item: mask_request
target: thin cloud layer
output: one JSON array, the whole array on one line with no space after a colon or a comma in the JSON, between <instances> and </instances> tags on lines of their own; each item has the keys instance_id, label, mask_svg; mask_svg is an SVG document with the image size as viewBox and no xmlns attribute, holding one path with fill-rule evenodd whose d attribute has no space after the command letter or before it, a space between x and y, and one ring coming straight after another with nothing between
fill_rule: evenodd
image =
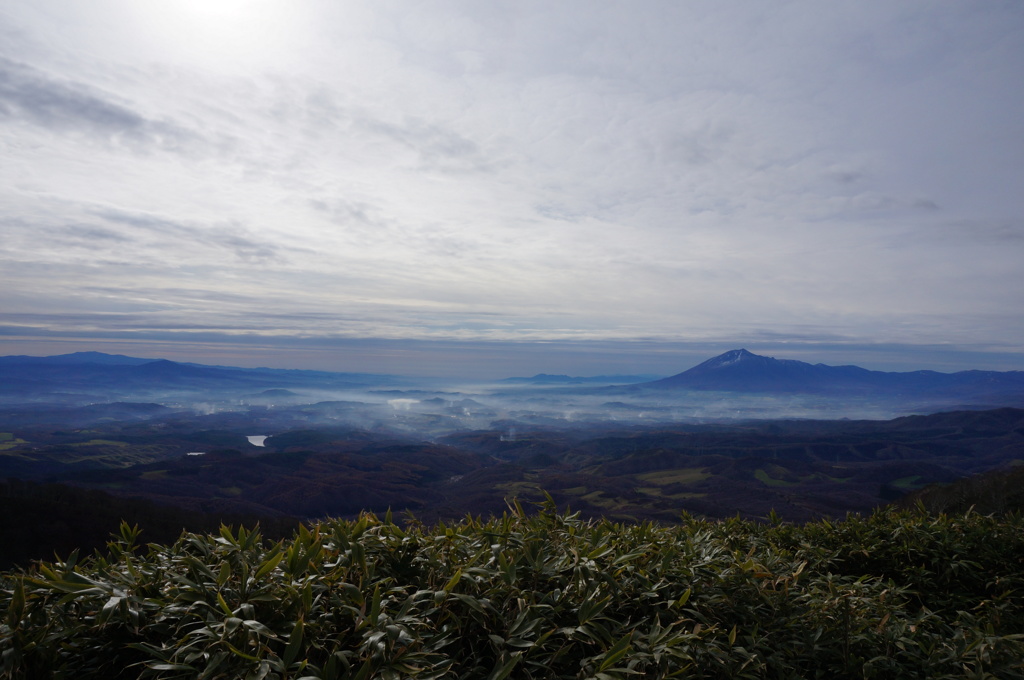
<instances>
[{"instance_id":1,"label":"thin cloud layer","mask_svg":"<svg viewBox=\"0 0 1024 680\"><path fill-rule=\"evenodd\" d=\"M1013 3L867 2L845 5L787 1L762 7L730 2L424 3L153 3L42 1L0 7L0 288L0 325L8 337L197 338L316 341L611 342L723 343L726 349L744 341L795 347L967 347L1021 357L1024 334L1024 190L1024 93L1018 71L1024 60L1024 17Z\"/></svg>"}]
</instances>

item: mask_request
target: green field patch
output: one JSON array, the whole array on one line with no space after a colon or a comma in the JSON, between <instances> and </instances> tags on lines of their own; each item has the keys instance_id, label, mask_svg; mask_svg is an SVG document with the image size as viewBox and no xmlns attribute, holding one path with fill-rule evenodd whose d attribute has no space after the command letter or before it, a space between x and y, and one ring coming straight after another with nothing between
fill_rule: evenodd
<instances>
[{"instance_id":1,"label":"green field patch","mask_svg":"<svg viewBox=\"0 0 1024 680\"><path fill-rule=\"evenodd\" d=\"M22 444L28 443L27 441L19 438L10 438L5 440L0 439L0 451L7 450L14 448Z\"/></svg>"},{"instance_id":2,"label":"green field patch","mask_svg":"<svg viewBox=\"0 0 1024 680\"><path fill-rule=\"evenodd\" d=\"M128 451L115 453L111 452L99 453L84 452L77 456L68 455L60 457L63 464L71 464L77 462L89 462L106 468L117 469L129 468L135 465L141 465L154 462L158 458L144 452L133 449Z\"/></svg>"},{"instance_id":3,"label":"green field patch","mask_svg":"<svg viewBox=\"0 0 1024 680\"><path fill-rule=\"evenodd\" d=\"M622 510L628 508L629 504L617 498L605 497L603 491L594 491L581 497L581 499L594 506L600 507L609 510Z\"/></svg>"},{"instance_id":4,"label":"green field patch","mask_svg":"<svg viewBox=\"0 0 1024 680\"><path fill-rule=\"evenodd\" d=\"M0 443L13 440L14 438L13 433L0 432Z\"/></svg>"},{"instance_id":5,"label":"green field patch","mask_svg":"<svg viewBox=\"0 0 1024 680\"><path fill-rule=\"evenodd\" d=\"M665 494L661 487L637 487L635 490L640 493L647 495L665 499L678 500L684 500L707 497L707 493L684 492L672 494Z\"/></svg>"},{"instance_id":6,"label":"green field patch","mask_svg":"<svg viewBox=\"0 0 1024 680\"><path fill-rule=\"evenodd\" d=\"M755 471L754 476L765 485L775 487L787 487L796 486L798 483L773 478L769 476L767 472L763 469L759 469Z\"/></svg>"},{"instance_id":7,"label":"green field patch","mask_svg":"<svg viewBox=\"0 0 1024 680\"><path fill-rule=\"evenodd\" d=\"M4 460L23 460L30 461L37 460L37 458L24 451L16 451L6 452L1 444L0 446L0 456L2 456Z\"/></svg>"},{"instance_id":8,"label":"green field patch","mask_svg":"<svg viewBox=\"0 0 1024 680\"><path fill-rule=\"evenodd\" d=\"M519 481L495 485L497 488L513 496L524 495L534 495L541 492L541 485L535 482Z\"/></svg>"},{"instance_id":9,"label":"green field patch","mask_svg":"<svg viewBox=\"0 0 1024 680\"><path fill-rule=\"evenodd\" d=\"M140 475L141 479L152 480L161 479L167 476L169 470L151 470L144 472Z\"/></svg>"},{"instance_id":10,"label":"green field patch","mask_svg":"<svg viewBox=\"0 0 1024 680\"><path fill-rule=\"evenodd\" d=\"M71 443L70 446L113 446L121 448L129 446L129 444L125 442L110 440L98 439L94 439L86 442Z\"/></svg>"},{"instance_id":11,"label":"green field patch","mask_svg":"<svg viewBox=\"0 0 1024 680\"><path fill-rule=\"evenodd\" d=\"M798 478L800 483L810 483L815 482L830 481L834 483L844 483L854 478L853 477L839 478L832 477L820 472L816 472L811 474L800 476Z\"/></svg>"},{"instance_id":12,"label":"green field patch","mask_svg":"<svg viewBox=\"0 0 1024 680\"><path fill-rule=\"evenodd\" d=\"M913 475L894 480L890 482L891 486L902 489L915 489L923 485L917 483L921 480L921 475Z\"/></svg>"},{"instance_id":13,"label":"green field patch","mask_svg":"<svg viewBox=\"0 0 1024 680\"><path fill-rule=\"evenodd\" d=\"M711 477L712 475L706 471L706 468L682 468L680 469L663 470L636 475L636 478L650 484L654 484L660 486L664 486L672 484L692 484L702 481Z\"/></svg>"},{"instance_id":14,"label":"green field patch","mask_svg":"<svg viewBox=\"0 0 1024 680\"><path fill-rule=\"evenodd\" d=\"M235 486L229 487L221 487L219 491L221 495L231 497L236 497L242 495L242 488Z\"/></svg>"},{"instance_id":15,"label":"green field patch","mask_svg":"<svg viewBox=\"0 0 1024 680\"><path fill-rule=\"evenodd\" d=\"M561 490L563 494L564 493L570 495L584 495L587 491L588 487L584 486L579 486Z\"/></svg>"}]
</instances>

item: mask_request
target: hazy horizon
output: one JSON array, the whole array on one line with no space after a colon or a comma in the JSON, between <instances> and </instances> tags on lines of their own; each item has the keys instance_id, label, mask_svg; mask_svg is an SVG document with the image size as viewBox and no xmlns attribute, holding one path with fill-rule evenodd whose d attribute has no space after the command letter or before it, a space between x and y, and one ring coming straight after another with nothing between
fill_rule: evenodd
<instances>
[{"instance_id":1,"label":"hazy horizon","mask_svg":"<svg viewBox=\"0 0 1024 680\"><path fill-rule=\"evenodd\" d=\"M539 343L535 345L504 343L458 343L373 340L343 343L331 348L229 348L220 343L203 348L180 344L111 342L104 344L60 340L19 344L0 341L0 356L20 355L41 357L92 351L142 358L250 368L267 368L376 373L455 380L493 381L511 377L529 377L539 374L561 374L582 377L617 375L645 375L665 377L680 373L726 351L742 348L710 345L673 345L666 343ZM896 372L927 370L949 373L966 370L1022 371L1020 363L986 352L971 353L940 348L917 349L911 356L902 348L816 348L809 352L788 347L745 347L754 354L831 365L855 365L872 370ZM2 351L19 346L23 351Z\"/></svg>"}]
</instances>

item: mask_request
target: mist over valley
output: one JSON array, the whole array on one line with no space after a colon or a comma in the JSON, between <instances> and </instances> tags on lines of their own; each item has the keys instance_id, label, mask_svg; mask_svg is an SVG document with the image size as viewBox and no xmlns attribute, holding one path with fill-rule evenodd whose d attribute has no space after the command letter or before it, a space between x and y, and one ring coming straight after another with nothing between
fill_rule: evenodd
<instances>
[{"instance_id":1,"label":"mist over valley","mask_svg":"<svg viewBox=\"0 0 1024 680\"><path fill-rule=\"evenodd\" d=\"M424 521L502 512L510 498L541 500L545 495L588 516L673 522L683 511L707 517L765 517L773 511L790 522L865 512L927 486L1024 462L1024 374L1019 372L889 373L776 359L734 349L670 377L640 376L641 382L542 375L481 383L372 374L234 368L86 353L55 357L0 357L0 476L36 484L59 483L200 513L275 518L353 517L362 512L407 511Z\"/></svg>"}]
</instances>

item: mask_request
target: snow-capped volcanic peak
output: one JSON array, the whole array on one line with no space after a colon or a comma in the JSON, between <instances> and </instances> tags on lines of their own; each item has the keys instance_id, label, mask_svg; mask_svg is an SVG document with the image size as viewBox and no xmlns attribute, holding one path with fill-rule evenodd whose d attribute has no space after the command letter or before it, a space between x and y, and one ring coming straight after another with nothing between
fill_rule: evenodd
<instances>
[{"instance_id":1,"label":"snow-capped volcanic peak","mask_svg":"<svg viewBox=\"0 0 1024 680\"><path fill-rule=\"evenodd\" d=\"M742 361L756 358L758 356L744 349L737 349L726 352L703 363L705 367L710 368L722 367L738 363Z\"/></svg>"},{"instance_id":2,"label":"snow-capped volcanic peak","mask_svg":"<svg viewBox=\"0 0 1024 680\"><path fill-rule=\"evenodd\" d=\"M1017 401L1024 392L1024 371L1004 372L967 371L951 374L933 372L891 373L872 371L855 366L832 366L787 359L777 359L752 353L744 349L735 349L712 358L682 373L643 385L652 389L703 390L729 392L772 393L839 394L861 398L897 398L904 403L912 403L908 399L935 399L938 393L961 404L965 394L984 395L996 382L1007 386L1005 394L1015 391Z\"/></svg>"}]
</instances>

